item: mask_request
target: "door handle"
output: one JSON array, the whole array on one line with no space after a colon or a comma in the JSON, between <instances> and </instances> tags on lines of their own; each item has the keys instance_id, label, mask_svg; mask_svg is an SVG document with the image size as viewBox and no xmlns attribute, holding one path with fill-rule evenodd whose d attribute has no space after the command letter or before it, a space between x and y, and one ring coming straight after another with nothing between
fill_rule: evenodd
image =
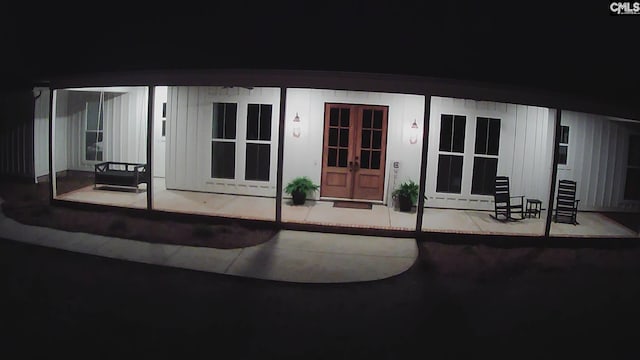
<instances>
[{"instance_id":1,"label":"door handle","mask_svg":"<svg viewBox=\"0 0 640 360\"><path fill-rule=\"evenodd\" d=\"M354 162L352 161L350 161L348 165L349 171L352 172L354 168Z\"/></svg>"}]
</instances>

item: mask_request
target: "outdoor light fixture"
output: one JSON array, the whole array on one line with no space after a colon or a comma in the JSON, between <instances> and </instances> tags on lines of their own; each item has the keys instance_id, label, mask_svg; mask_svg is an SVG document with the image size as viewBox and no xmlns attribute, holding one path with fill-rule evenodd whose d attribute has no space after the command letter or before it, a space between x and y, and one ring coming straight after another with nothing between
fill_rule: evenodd
<instances>
[{"instance_id":1,"label":"outdoor light fixture","mask_svg":"<svg viewBox=\"0 0 640 360\"><path fill-rule=\"evenodd\" d=\"M296 115L293 120L293 136L297 138L300 137L301 132L300 127L300 119L298 113L296 113Z\"/></svg>"},{"instance_id":2,"label":"outdoor light fixture","mask_svg":"<svg viewBox=\"0 0 640 360\"><path fill-rule=\"evenodd\" d=\"M410 134L410 138L409 140L410 144L416 144L417 142L419 129L416 121L414 118L414 121L411 126Z\"/></svg>"}]
</instances>

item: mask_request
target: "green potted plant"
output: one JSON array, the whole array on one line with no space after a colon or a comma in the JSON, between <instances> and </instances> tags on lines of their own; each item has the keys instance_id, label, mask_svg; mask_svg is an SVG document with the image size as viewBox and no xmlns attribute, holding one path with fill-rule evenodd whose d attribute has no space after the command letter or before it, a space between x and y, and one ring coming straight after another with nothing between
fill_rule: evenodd
<instances>
[{"instance_id":1,"label":"green potted plant","mask_svg":"<svg viewBox=\"0 0 640 360\"><path fill-rule=\"evenodd\" d=\"M416 183L411 180L409 180L402 183L394 190L392 194L393 198L398 201L400 211L406 212L410 212L413 205L415 205L417 201L419 192L419 187Z\"/></svg>"},{"instance_id":2,"label":"green potted plant","mask_svg":"<svg viewBox=\"0 0 640 360\"><path fill-rule=\"evenodd\" d=\"M292 196L294 205L301 205L305 203L308 194L319 189L319 186L315 184L306 176L297 177L290 181L285 188L284 191Z\"/></svg>"}]
</instances>

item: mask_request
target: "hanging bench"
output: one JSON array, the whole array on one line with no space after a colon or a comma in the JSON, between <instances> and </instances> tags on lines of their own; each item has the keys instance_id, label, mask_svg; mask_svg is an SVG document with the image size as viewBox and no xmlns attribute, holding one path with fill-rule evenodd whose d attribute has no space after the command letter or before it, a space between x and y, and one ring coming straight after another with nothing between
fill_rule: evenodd
<instances>
[{"instance_id":1,"label":"hanging bench","mask_svg":"<svg viewBox=\"0 0 640 360\"><path fill-rule=\"evenodd\" d=\"M120 162L113 162L112 161L100 163L95 165L95 169L94 190L99 185L103 185L135 188L137 193L139 190L139 184L144 183L148 183L148 178L147 165L143 164Z\"/></svg>"}]
</instances>

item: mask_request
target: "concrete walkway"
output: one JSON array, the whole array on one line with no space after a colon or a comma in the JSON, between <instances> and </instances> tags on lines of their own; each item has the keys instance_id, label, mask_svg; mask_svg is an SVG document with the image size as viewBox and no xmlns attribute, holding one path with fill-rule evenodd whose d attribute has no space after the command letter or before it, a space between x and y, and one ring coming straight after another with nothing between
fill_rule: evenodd
<instances>
[{"instance_id":1,"label":"concrete walkway","mask_svg":"<svg viewBox=\"0 0 640 360\"><path fill-rule=\"evenodd\" d=\"M379 280L399 274L409 269L417 258L418 250L415 239L392 238L290 231L281 231L271 240L257 246L238 249L219 249L151 243L84 233L72 232L21 224L5 216L0 209L0 237L17 241L82 253L130 261L253 278L302 283L341 283Z\"/></svg>"}]
</instances>

